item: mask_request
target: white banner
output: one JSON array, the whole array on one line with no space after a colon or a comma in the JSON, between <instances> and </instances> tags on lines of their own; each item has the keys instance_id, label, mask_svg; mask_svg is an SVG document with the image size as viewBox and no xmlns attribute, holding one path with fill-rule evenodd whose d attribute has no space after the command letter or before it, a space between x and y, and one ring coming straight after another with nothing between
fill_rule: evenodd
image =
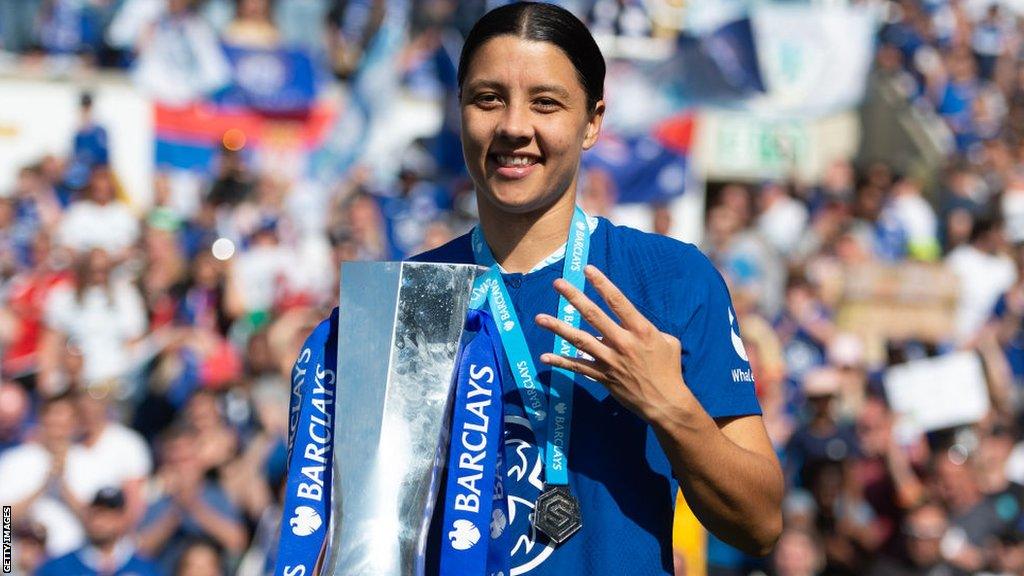
<instances>
[{"instance_id":1,"label":"white banner","mask_svg":"<svg viewBox=\"0 0 1024 576\"><path fill-rule=\"evenodd\" d=\"M707 180L742 180L753 181L794 177L804 183L815 183L820 180L828 166L836 160L853 158L860 140L860 128L858 118L853 111L815 119L789 118L746 112L707 109L698 117L693 160Z\"/></svg>"},{"instance_id":2,"label":"white banner","mask_svg":"<svg viewBox=\"0 0 1024 576\"><path fill-rule=\"evenodd\" d=\"M759 4L751 12L760 68L767 92L764 96L752 98L747 103L747 109L758 113L807 117L823 115L847 110L859 104L864 96L868 74L874 54L875 14L869 6Z\"/></svg>"},{"instance_id":3,"label":"white banner","mask_svg":"<svg viewBox=\"0 0 1024 576\"><path fill-rule=\"evenodd\" d=\"M70 153L73 139L79 123L78 101L82 90L89 90L94 96L93 119L107 130L111 166L132 204L136 206L147 206L152 197L154 145L152 104L128 83L113 81L86 85L64 82L7 79L0 82L0 166L0 193L7 194L15 182L19 170L49 154L65 157Z\"/></svg>"},{"instance_id":4,"label":"white banner","mask_svg":"<svg viewBox=\"0 0 1024 576\"><path fill-rule=\"evenodd\" d=\"M901 425L921 431L929 431L975 423L982 419L989 410L990 402L981 360L975 352L959 352L937 357L913 361L887 369L884 376L884 387L889 404L902 420Z\"/></svg>"}]
</instances>

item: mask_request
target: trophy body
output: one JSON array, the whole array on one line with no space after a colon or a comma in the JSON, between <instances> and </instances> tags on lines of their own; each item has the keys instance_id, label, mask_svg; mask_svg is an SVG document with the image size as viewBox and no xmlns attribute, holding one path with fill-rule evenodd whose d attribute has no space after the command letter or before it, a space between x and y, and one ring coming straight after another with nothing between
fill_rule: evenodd
<instances>
[{"instance_id":1,"label":"trophy body","mask_svg":"<svg viewBox=\"0 0 1024 576\"><path fill-rule=\"evenodd\" d=\"M473 281L486 270L474 265L397 263L346 263L342 269L338 339L337 400L335 404L335 447L331 531L323 573L341 576L414 576L422 573L426 538L447 446L442 433Z\"/></svg>"}]
</instances>

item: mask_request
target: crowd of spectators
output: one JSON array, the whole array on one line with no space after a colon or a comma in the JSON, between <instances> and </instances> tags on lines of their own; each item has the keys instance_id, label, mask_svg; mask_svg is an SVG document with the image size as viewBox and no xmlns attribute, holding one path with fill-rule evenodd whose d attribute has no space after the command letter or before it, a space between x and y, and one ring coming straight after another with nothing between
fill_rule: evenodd
<instances>
[{"instance_id":1,"label":"crowd of spectators","mask_svg":"<svg viewBox=\"0 0 1024 576\"><path fill-rule=\"evenodd\" d=\"M432 156L416 146L403 156L396 181L382 189L363 166L332 186L324 213L310 214L302 185L256 167L236 150L224 148L193 205L176 202L172 175L157 174L153 206L136 206L109 164L107 134L85 94L71 153L21 166L15 187L0 194L0 503L14 506L17 575L83 572L193 575L267 573L273 564L285 466L290 367L305 336L335 306L341 261L397 259L440 244L473 224L473 193L464 180L439 180ZM784 532L772 558L750 559L711 538L708 547L708 574L772 573L780 576L1024 574L1024 423L1020 392L1024 377L1024 25L1008 8L963 2L905 0L889 4L889 20L881 29L874 72L897 82L909 102L935 110L956 137L956 150L940 173L926 181L882 163L834 162L818 187L781 180L758 185L723 182L709 193L703 248L728 280L771 437L782 459L788 480ZM68 55L82 65L146 68L143 46L164 34L187 34L194 58L219 37L242 43L310 42L309 17L328 24L314 44L338 79L350 76L382 15L384 3L246 0L0 0L3 48L26 57ZM902 266L912 261L944 266L960 282L950 330L942 339L871 342L841 326L835 280L860 265ZM958 350L978 350L985 363L992 409L978 424L922 435L906 435L887 401L882 376L893 364ZM412 27L464 29L485 5L425 1L410 14ZM614 215L610 178L596 170L584 174L581 203L593 215ZM634 2L610 2L589 9L602 27L645 30ZM660 205L651 209L652 230L669 230L671 213Z\"/></svg>"},{"instance_id":2,"label":"crowd of spectators","mask_svg":"<svg viewBox=\"0 0 1024 576\"><path fill-rule=\"evenodd\" d=\"M1024 65L1024 22L1007 3L911 0L887 4L888 19L880 29L873 75L895 85L911 105L935 114L952 133L956 148L936 174L902 174L886 163L833 163L819 186L772 181L755 187L727 183L709 203L705 249L729 280L771 436L781 455L788 482L784 532L769 564L755 563L711 542L709 561L715 574L741 574L757 569L782 576L1024 574L1024 440L1020 390L1024 380L1024 162ZM904 268L916 262L945 268L959 291L944 336L871 342L845 329L835 285L872 266ZM911 434L890 408L884 372L896 363L963 350L975 350L983 361L992 408L978 424Z\"/></svg>"}]
</instances>

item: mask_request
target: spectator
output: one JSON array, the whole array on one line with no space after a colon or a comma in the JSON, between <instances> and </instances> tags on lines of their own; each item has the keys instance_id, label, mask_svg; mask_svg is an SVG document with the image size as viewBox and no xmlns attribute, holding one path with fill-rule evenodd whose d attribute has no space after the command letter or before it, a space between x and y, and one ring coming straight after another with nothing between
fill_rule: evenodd
<instances>
[{"instance_id":1,"label":"spectator","mask_svg":"<svg viewBox=\"0 0 1024 576\"><path fill-rule=\"evenodd\" d=\"M237 509L217 485L204 477L204 466L198 455L199 437L194 429L184 424L178 424L164 433L160 442L160 463L150 487L153 492L153 500L146 512L137 534L140 551L156 559L165 571L170 572L178 561L192 538L206 536L219 544L231 558L238 558L245 549L247 535Z\"/></svg>"},{"instance_id":2,"label":"spectator","mask_svg":"<svg viewBox=\"0 0 1024 576\"><path fill-rule=\"evenodd\" d=\"M288 247L282 244L278 231L278 221L270 219L261 222L248 238L248 249L234 261L230 273L230 285L238 288L236 293L232 287L228 292L239 297L239 301L233 306L229 303L229 309L235 314L242 313L256 327L263 326L278 300L288 291L289 273L295 258L294 252Z\"/></svg>"},{"instance_id":3,"label":"spectator","mask_svg":"<svg viewBox=\"0 0 1024 576\"><path fill-rule=\"evenodd\" d=\"M226 575L221 549L213 542L208 539L197 539L186 545L173 573L174 576L222 576Z\"/></svg>"},{"instance_id":4,"label":"spectator","mask_svg":"<svg viewBox=\"0 0 1024 576\"><path fill-rule=\"evenodd\" d=\"M798 477L801 485L807 486L810 479L798 473L814 470L817 465L831 462L835 463L842 462L858 454L857 442L853 431L849 426L837 422L835 415L835 403L839 390L839 375L834 369L822 368L806 373L803 382L803 394L807 401L809 412L807 421L794 432L785 449L786 468L792 476Z\"/></svg>"},{"instance_id":5,"label":"spectator","mask_svg":"<svg viewBox=\"0 0 1024 576\"><path fill-rule=\"evenodd\" d=\"M110 403L114 389L97 386L88 389L75 391L75 399L78 421L83 433L78 448L82 462L82 471L74 482L84 485L92 483L94 493L103 487L115 487L121 492L125 502L125 519L131 527L140 519L145 507L144 492L145 483L152 471L152 464L148 446L138 433L116 421Z\"/></svg>"},{"instance_id":6,"label":"spectator","mask_svg":"<svg viewBox=\"0 0 1024 576\"><path fill-rule=\"evenodd\" d=\"M380 196L381 212L385 222L389 248L388 259L398 260L412 255L425 239L427 231L431 224L450 208L450 201L445 190L431 181L431 174L434 169L429 158L423 151L417 148L410 148L406 153L399 171L399 178L394 190Z\"/></svg>"},{"instance_id":7,"label":"spectator","mask_svg":"<svg viewBox=\"0 0 1024 576\"><path fill-rule=\"evenodd\" d=\"M101 249L107 252L116 264L123 262L139 236L139 224L136 217L123 202L117 199L117 185L110 169L105 166L97 166L92 169L88 184L83 193L83 197L70 205L61 223L58 233L59 244L79 253L95 249Z\"/></svg>"},{"instance_id":8,"label":"spectator","mask_svg":"<svg viewBox=\"0 0 1024 576\"><path fill-rule=\"evenodd\" d=\"M905 178L898 181L893 188L892 199L884 210L889 212L890 217L899 222L899 227L906 231L908 256L917 260L930 261L937 259L940 252L937 236L937 219L933 210L922 194L922 190L918 182Z\"/></svg>"},{"instance_id":9,"label":"spectator","mask_svg":"<svg viewBox=\"0 0 1024 576\"><path fill-rule=\"evenodd\" d=\"M994 219L982 219L974 223L969 244L954 249L946 258L946 264L957 276L960 281L960 296L956 319L956 340L960 345L969 346L978 331L987 320L999 297L1015 283L1017 275L1013 260L1003 252L1005 245L1004 232L1001 221ZM986 278L985 282L973 281L979 278Z\"/></svg>"},{"instance_id":10,"label":"spectator","mask_svg":"<svg viewBox=\"0 0 1024 576\"><path fill-rule=\"evenodd\" d=\"M941 546L944 557L953 565L967 572L978 571L986 565L984 550L990 539L996 536L1004 527L992 500L987 499L981 490L974 472L969 465L962 462L958 450L963 449L955 446L947 453L939 452L933 458L935 492L948 511L950 526L943 537Z\"/></svg>"},{"instance_id":11,"label":"spectator","mask_svg":"<svg viewBox=\"0 0 1024 576\"><path fill-rule=\"evenodd\" d=\"M124 495L118 488L103 488L96 493L84 516L87 544L83 548L51 560L40 567L37 576L63 576L73 574L87 576L93 575L116 576L157 576L159 572L157 566L139 556L129 535L129 526Z\"/></svg>"},{"instance_id":12,"label":"spectator","mask_svg":"<svg viewBox=\"0 0 1024 576\"><path fill-rule=\"evenodd\" d=\"M179 106L214 92L229 83L231 71L229 63L219 47L215 31L196 12L197 0L168 0L164 2L147 2L143 0L131 0L122 6L110 28L109 37L114 45L125 49L134 48L139 55L134 73L137 84L146 92L162 103Z\"/></svg>"},{"instance_id":13,"label":"spectator","mask_svg":"<svg viewBox=\"0 0 1024 576\"><path fill-rule=\"evenodd\" d=\"M909 446L901 446L894 432L894 417L881 397L871 396L866 399L856 419L856 427L861 456L854 464L853 472L863 487L864 496L877 518L876 527L882 541L881 548L890 553L895 553L899 543L899 530L905 511L916 507L927 495L926 488L919 479L911 461L912 453Z\"/></svg>"},{"instance_id":14,"label":"spectator","mask_svg":"<svg viewBox=\"0 0 1024 576\"><path fill-rule=\"evenodd\" d=\"M59 252L52 249L49 235L42 231L36 236L32 248L32 266L24 269L13 278L7 287L7 313L13 325L13 333L3 350L2 363L5 374L18 378L28 377L40 370L40 354L45 325L45 306L53 290L69 280L67 272L60 269Z\"/></svg>"},{"instance_id":15,"label":"spectator","mask_svg":"<svg viewBox=\"0 0 1024 576\"><path fill-rule=\"evenodd\" d=\"M218 472L235 457L238 451L238 439L234 430L228 426L222 414L217 395L208 390L198 390L192 395L185 407L184 416L186 422L196 433L196 456L205 476L211 472Z\"/></svg>"},{"instance_id":16,"label":"spectator","mask_svg":"<svg viewBox=\"0 0 1024 576\"><path fill-rule=\"evenodd\" d=\"M103 250L95 249L78 257L74 284L64 284L54 289L46 302L45 321L51 333L47 336L47 353L50 358L56 357L67 340L81 351L84 361L83 379L86 384L112 383L116 389L132 368L129 348L145 334L146 325L145 308L137 289L126 281L113 278L112 262ZM56 375L47 374L51 379Z\"/></svg>"},{"instance_id":17,"label":"spectator","mask_svg":"<svg viewBox=\"0 0 1024 576\"><path fill-rule=\"evenodd\" d=\"M236 0L236 10L234 19L222 33L225 43L241 46L264 48L276 47L281 41L280 34L272 19L271 0Z\"/></svg>"},{"instance_id":18,"label":"spectator","mask_svg":"<svg viewBox=\"0 0 1024 576\"><path fill-rule=\"evenodd\" d=\"M994 76L998 59L1009 47L1009 41L1013 31L1012 23L1007 21L1002 15L1000 5L994 3L989 5L984 18L975 25L971 41L972 48L977 61L981 80L992 80Z\"/></svg>"},{"instance_id":19,"label":"spectator","mask_svg":"<svg viewBox=\"0 0 1024 576\"><path fill-rule=\"evenodd\" d=\"M994 325L997 339L1002 348L1018 389L1024 385L1024 242L1018 242L1014 248L1014 257L1017 279L1014 283L998 300L993 311L993 317L991 321ZM1024 466L1016 481L1024 482Z\"/></svg>"},{"instance_id":20,"label":"spectator","mask_svg":"<svg viewBox=\"0 0 1024 576\"><path fill-rule=\"evenodd\" d=\"M38 37L40 46L50 54L73 55L88 52L95 47L98 31L93 26L83 5L73 0L47 0L42 3L38 23Z\"/></svg>"},{"instance_id":21,"label":"spectator","mask_svg":"<svg viewBox=\"0 0 1024 576\"><path fill-rule=\"evenodd\" d=\"M44 526L31 520L13 522L12 533L13 576L31 576L37 574L37 570L47 560L46 545L46 530Z\"/></svg>"},{"instance_id":22,"label":"spectator","mask_svg":"<svg viewBox=\"0 0 1024 576\"><path fill-rule=\"evenodd\" d=\"M830 461L820 461L807 467L806 474L809 489L814 499L818 512L815 525L817 531L823 538L826 562L825 572L831 574L862 574L866 567L866 561L876 553L882 541L876 516L863 498L863 487L856 476L851 473L849 464Z\"/></svg>"},{"instance_id":23,"label":"spectator","mask_svg":"<svg viewBox=\"0 0 1024 576\"><path fill-rule=\"evenodd\" d=\"M926 502L909 512L901 526L901 530L904 552L898 556L885 556L876 561L868 573L869 576L959 576L967 574L943 560L940 543L947 529L948 524L945 512L942 507L934 503Z\"/></svg>"},{"instance_id":24,"label":"spectator","mask_svg":"<svg viewBox=\"0 0 1024 576\"><path fill-rule=\"evenodd\" d=\"M105 166L109 165L108 139L106 129L95 121L93 113L93 97L91 93L86 92L81 94L79 101L79 109L80 117L78 129L74 137L72 153L65 180L68 185L74 188L82 188L87 184L93 169L97 166Z\"/></svg>"},{"instance_id":25,"label":"spectator","mask_svg":"<svg viewBox=\"0 0 1024 576\"><path fill-rule=\"evenodd\" d=\"M783 312L775 322L775 329L783 344L791 378L800 379L808 370L825 363L827 346L836 331L832 321L830 308L821 301L814 285L803 274L791 274L787 282Z\"/></svg>"},{"instance_id":26,"label":"spectator","mask_svg":"<svg viewBox=\"0 0 1024 576\"><path fill-rule=\"evenodd\" d=\"M22 386L14 382L4 381L0 383L0 457L7 450L17 447L24 441L32 406L28 395Z\"/></svg>"},{"instance_id":27,"label":"spectator","mask_svg":"<svg viewBox=\"0 0 1024 576\"><path fill-rule=\"evenodd\" d=\"M32 440L0 454L0 494L0 504L13 506L12 517L39 523L46 530L46 554L51 557L59 556L77 549L83 542L83 532L78 513L82 504L69 485L75 478L79 463L72 448L75 432L75 410L70 396L66 395L45 400L39 410L39 425Z\"/></svg>"},{"instance_id":28,"label":"spectator","mask_svg":"<svg viewBox=\"0 0 1024 576\"><path fill-rule=\"evenodd\" d=\"M32 255L32 246L41 233L53 230L58 224L62 216L63 207L59 198L52 186L48 186L43 174L40 165L30 165L22 168L19 172L13 195L15 215L12 233L17 251L18 261L22 267L29 267L38 262Z\"/></svg>"},{"instance_id":29,"label":"spectator","mask_svg":"<svg viewBox=\"0 0 1024 576\"><path fill-rule=\"evenodd\" d=\"M761 188L758 200L760 207L757 226L761 233L774 248L781 254L785 256L792 251L803 232L808 220L808 210L802 203L791 196L786 186L773 182L764 184Z\"/></svg>"},{"instance_id":30,"label":"spectator","mask_svg":"<svg viewBox=\"0 0 1024 576\"><path fill-rule=\"evenodd\" d=\"M383 219L379 207L369 194L358 193L351 197L347 203L345 221L356 247L356 258L362 260L383 260L387 258L387 245Z\"/></svg>"},{"instance_id":31,"label":"spectator","mask_svg":"<svg viewBox=\"0 0 1024 576\"><path fill-rule=\"evenodd\" d=\"M778 541L773 557L774 575L779 576L817 576L824 567L824 556L821 543L813 533L805 530L790 529L783 532Z\"/></svg>"}]
</instances>

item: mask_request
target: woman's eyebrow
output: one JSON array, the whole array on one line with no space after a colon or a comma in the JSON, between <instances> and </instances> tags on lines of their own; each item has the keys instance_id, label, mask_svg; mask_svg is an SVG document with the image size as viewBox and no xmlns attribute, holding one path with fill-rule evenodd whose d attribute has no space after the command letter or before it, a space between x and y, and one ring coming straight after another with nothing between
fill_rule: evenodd
<instances>
[{"instance_id":1,"label":"woman's eyebrow","mask_svg":"<svg viewBox=\"0 0 1024 576\"><path fill-rule=\"evenodd\" d=\"M570 95L567 89L559 85L547 84L549 85L540 85L532 87L531 86L530 93L534 95L542 93L552 93L563 98L569 98Z\"/></svg>"},{"instance_id":2,"label":"woman's eyebrow","mask_svg":"<svg viewBox=\"0 0 1024 576\"><path fill-rule=\"evenodd\" d=\"M498 91L504 91L504 86L502 83L495 80L490 80L484 79L471 82L466 89L469 90L490 89Z\"/></svg>"},{"instance_id":3,"label":"woman's eyebrow","mask_svg":"<svg viewBox=\"0 0 1024 576\"><path fill-rule=\"evenodd\" d=\"M565 99L570 97L569 90L563 86L556 84L543 84L530 87L529 92L532 96L543 93L551 93ZM489 89L502 92L507 91L506 87L503 83L496 80L483 79L470 82L465 90L472 91L483 89Z\"/></svg>"}]
</instances>

